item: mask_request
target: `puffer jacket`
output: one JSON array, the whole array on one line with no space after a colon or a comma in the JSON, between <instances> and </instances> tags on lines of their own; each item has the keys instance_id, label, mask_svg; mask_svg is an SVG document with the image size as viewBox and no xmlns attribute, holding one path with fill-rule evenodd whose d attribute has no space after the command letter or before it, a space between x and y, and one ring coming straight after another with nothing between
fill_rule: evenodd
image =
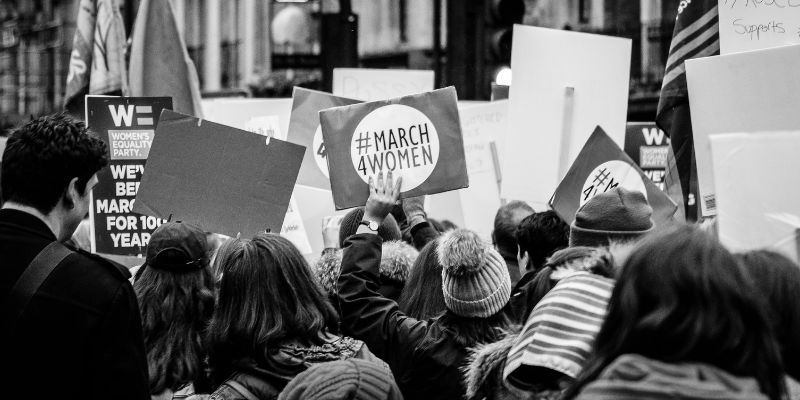
<instances>
[{"instance_id":1,"label":"puffer jacket","mask_svg":"<svg viewBox=\"0 0 800 400\"><path fill-rule=\"evenodd\" d=\"M346 359L355 358L386 365L383 361L374 356L363 342L347 337L341 337L329 334L323 334L323 345L304 346L297 343L288 342L281 345L274 351L266 361L259 363L252 359L248 358L240 360L233 365L234 372L227 378L208 399L212 400L270 400L277 399L280 392L294 377L315 364Z\"/></svg>"},{"instance_id":2,"label":"puffer jacket","mask_svg":"<svg viewBox=\"0 0 800 400\"><path fill-rule=\"evenodd\" d=\"M464 364L469 349L457 344L455 332L439 319L423 321L406 316L399 309L395 301L385 298L378 293L380 286L379 267L381 259L381 240L378 236L369 234L357 234L349 238L345 243L341 274L338 281L339 306L343 332L364 341L375 355L387 362L392 371L405 399L462 399L465 391L460 367Z\"/></svg>"},{"instance_id":3,"label":"puffer jacket","mask_svg":"<svg viewBox=\"0 0 800 400\"><path fill-rule=\"evenodd\" d=\"M767 396L760 391L758 383L752 378L735 376L713 366L695 363L670 364L650 359L634 354L627 354L619 357L603 370L596 380L584 386L575 399L584 400L671 400L675 399L690 400L768 400Z\"/></svg>"}]
</instances>

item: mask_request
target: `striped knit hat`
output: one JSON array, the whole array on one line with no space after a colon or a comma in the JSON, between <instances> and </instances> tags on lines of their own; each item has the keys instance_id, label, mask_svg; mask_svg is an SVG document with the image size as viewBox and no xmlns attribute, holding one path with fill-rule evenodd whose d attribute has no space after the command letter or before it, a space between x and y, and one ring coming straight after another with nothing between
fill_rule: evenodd
<instances>
[{"instance_id":1,"label":"striped knit hat","mask_svg":"<svg viewBox=\"0 0 800 400\"><path fill-rule=\"evenodd\" d=\"M559 372L573 379L579 374L592 348L594 340L605 318L607 306L613 287L613 280L586 272L583 272L563 279L536 305L511 350L509 351L503 376L507 383L524 390L536 384L545 383L534 381L539 374L532 373L531 368L541 368Z\"/></svg>"},{"instance_id":2,"label":"striped knit hat","mask_svg":"<svg viewBox=\"0 0 800 400\"><path fill-rule=\"evenodd\" d=\"M347 360L334 361L317 364L296 376L284 389L277 399L281 400L402 400L403 398L388 367L374 362L351 358Z\"/></svg>"},{"instance_id":3,"label":"striped knit hat","mask_svg":"<svg viewBox=\"0 0 800 400\"><path fill-rule=\"evenodd\" d=\"M488 243L484 241L474 232L464 229L456 229L444 233L439 240L438 260L442 267L443 298L447 309L459 316L473 318L485 318L493 315L502 309L510 299L511 285L509 273L505 262L498 252Z\"/></svg>"}]
</instances>

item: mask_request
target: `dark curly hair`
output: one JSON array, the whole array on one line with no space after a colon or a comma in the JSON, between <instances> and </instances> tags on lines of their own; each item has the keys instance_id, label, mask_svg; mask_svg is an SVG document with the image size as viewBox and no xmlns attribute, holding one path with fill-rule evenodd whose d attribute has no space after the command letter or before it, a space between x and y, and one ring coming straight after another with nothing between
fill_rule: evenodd
<instances>
[{"instance_id":1,"label":"dark curly hair","mask_svg":"<svg viewBox=\"0 0 800 400\"><path fill-rule=\"evenodd\" d=\"M89 133L84 123L63 114L55 114L34 119L22 125L13 131L8 139L2 159L1 183L2 197L4 201L11 201L33 207L44 214L49 214L56 205L72 179L78 177L76 187L82 194L85 190L86 185L93 175L108 164L107 147L103 141Z\"/></svg>"},{"instance_id":2,"label":"dark curly hair","mask_svg":"<svg viewBox=\"0 0 800 400\"><path fill-rule=\"evenodd\" d=\"M527 252L528 256L528 264L525 268L529 271L537 271L543 267L548 257L557 251L568 246L569 234L569 226L552 210L532 214L521 221L516 231L516 238L519 247L520 253Z\"/></svg>"}]
</instances>

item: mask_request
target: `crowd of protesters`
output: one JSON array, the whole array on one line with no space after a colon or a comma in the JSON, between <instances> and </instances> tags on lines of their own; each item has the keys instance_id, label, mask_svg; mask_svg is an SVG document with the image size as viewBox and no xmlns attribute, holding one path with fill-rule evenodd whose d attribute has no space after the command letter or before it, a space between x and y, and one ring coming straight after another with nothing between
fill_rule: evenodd
<instances>
[{"instance_id":1,"label":"crowd of protesters","mask_svg":"<svg viewBox=\"0 0 800 400\"><path fill-rule=\"evenodd\" d=\"M33 119L13 131L2 158L0 228L0 294L3 298L2 359L6 366L4 392L9 398L122 399L688 399L797 399L800 389L800 268L785 256L765 250L733 255L708 231L686 223L656 226L644 195L619 187L597 195L580 208L569 225L552 211L537 212L524 202L510 201L496 212L491 243L466 229L427 217L423 198L400 199L400 181L389 171L373 178L367 203L341 218L325 219L322 234L326 248L311 265L290 241L274 233L222 240L201 228L181 222L166 222L152 233L142 266L134 271L67 244L87 213L97 172L108 164L106 146L81 123L61 115Z\"/></svg>"}]
</instances>

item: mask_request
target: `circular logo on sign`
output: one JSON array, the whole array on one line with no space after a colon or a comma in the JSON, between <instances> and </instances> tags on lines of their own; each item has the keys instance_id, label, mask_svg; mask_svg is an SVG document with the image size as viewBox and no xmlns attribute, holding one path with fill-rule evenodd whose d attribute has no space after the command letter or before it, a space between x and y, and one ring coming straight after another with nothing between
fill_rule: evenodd
<instances>
[{"instance_id":1,"label":"circular logo on sign","mask_svg":"<svg viewBox=\"0 0 800 400\"><path fill-rule=\"evenodd\" d=\"M329 172L327 162L327 155L322 135L321 128L318 124L312 142L312 149L314 153L314 158L319 169L325 176L329 178Z\"/></svg>"},{"instance_id":2,"label":"circular logo on sign","mask_svg":"<svg viewBox=\"0 0 800 400\"><path fill-rule=\"evenodd\" d=\"M353 165L361 179L366 182L380 171L392 171L403 179L402 191L409 191L419 186L426 181L435 168L439 158L440 146L438 134L433 124L428 117L417 109L405 105L393 104L378 108L363 118L356 128L351 141L351 156Z\"/></svg>"},{"instance_id":3,"label":"circular logo on sign","mask_svg":"<svg viewBox=\"0 0 800 400\"><path fill-rule=\"evenodd\" d=\"M590 199L596 195L613 189L619 186L623 187L629 190L641 192L647 199L647 193L645 185L639 173L629 164L623 161L617 160L612 160L601 164L594 169L588 176L583 186L580 201L580 206L582 206Z\"/></svg>"}]
</instances>

